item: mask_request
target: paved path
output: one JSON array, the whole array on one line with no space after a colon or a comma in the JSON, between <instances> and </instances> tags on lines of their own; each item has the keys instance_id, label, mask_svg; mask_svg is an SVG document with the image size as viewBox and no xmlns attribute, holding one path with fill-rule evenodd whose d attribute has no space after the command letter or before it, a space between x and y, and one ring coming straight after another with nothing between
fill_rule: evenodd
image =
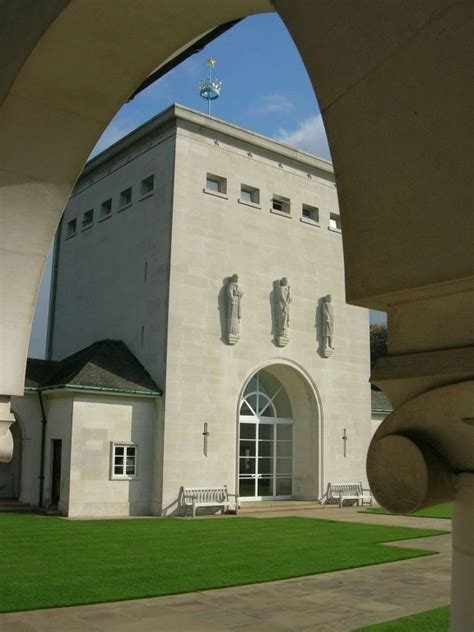
<instances>
[{"instance_id":1,"label":"paved path","mask_svg":"<svg viewBox=\"0 0 474 632\"><path fill-rule=\"evenodd\" d=\"M267 583L171 596L96 605L25 612L0 615L0 632L218 632L275 632L292 631L345 632L369 624L392 619L448 604L450 587L450 535L445 535L400 542L397 546L435 550L440 555ZM298 511L290 514L319 518L450 530L450 520L396 517L362 513L353 508ZM265 512L264 517L283 514Z\"/></svg>"}]
</instances>

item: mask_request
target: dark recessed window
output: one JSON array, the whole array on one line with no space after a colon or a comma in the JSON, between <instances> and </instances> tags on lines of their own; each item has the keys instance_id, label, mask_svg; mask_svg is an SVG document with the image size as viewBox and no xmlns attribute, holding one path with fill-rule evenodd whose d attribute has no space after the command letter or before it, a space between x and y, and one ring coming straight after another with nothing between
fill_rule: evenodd
<instances>
[{"instance_id":1,"label":"dark recessed window","mask_svg":"<svg viewBox=\"0 0 474 632\"><path fill-rule=\"evenodd\" d=\"M341 231L341 222L340 215L335 213L330 213L329 228L336 231Z\"/></svg>"},{"instance_id":2,"label":"dark recessed window","mask_svg":"<svg viewBox=\"0 0 474 632\"><path fill-rule=\"evenodd\" d=\"M302 216L303 218L311 221L317 223L319 222L319 209L316 207L311 206L306 204L303 204L302 209Z\"/></svg>"},{"instance_id":3,"label":"dark recessed window","mask_svg":"<svg viewBox=\"0 0 474 632\"><path fill-rule=\"evenodd\" d=\"M259 189L246 185L242 184L240 194L240 201L246 203L259 204L260 200L260 194Z\"/></svg>"},{"instance_id":4,"label":"dark recessed window","mask_svg":"<svg viewBox=\"0 0 474 632\"><path fill-rule=\"evenodd\" d=\"M206 191L216 193L226 194L227 190L227 182L226 178L212 174L208 173L206 179Z\"/></svg>"},{"instance_id":5,"label":"dark recessed window","mask_svg":"<svg viewBox=\"0 0 474 632\"><path fill-rule=\"evenodd\" d=\"M272 199L272 210L283 213L290 214L290 199L282 196L274 195Z\"/></svg>"},{"instance_id":6,"label":"dark recessed window","mask_svg":"<svg viewBox=\"0 0 474 632\"><path fill-rule=\"evenodd\" d=\"M72 237L72 236L76 235L77 227L77 219L72 219L74 220L70 220L67 224L66 231L66 238Z\"/></svg>"},{"instance_id":7,"label":"dark recessed window","mask_svg":"<svg viewBox=\"0 0 474 632\"><path fill-rule=\"evenodd\" d=\"M107 217L107 216L111 215L112 211L112 200L110 197L108 200L104 201L101 205L100 217L103 218Z\"/></svg>"},{"instance_id":8,"label":"dark recessed window","mask_svg":"<svg viewBox=\"0 0 474 632\"><path fill-rule=\"evenodd\" d=\"M154 176L152 175L142 180L141 185L141 196L144 196L149 194L153 192L154 188Z\"/></svg>"},{"instance_id":9,"label":"dark recessed window","mask_svg":"<svg viewBox=\"0 0 474 632\"><path fill-rule=\"evenodd\" d=\"M93 224L93 217L94 213L93 209L90 209L83 214L82 225L82 229L89 227Z\"/></svg>"},{"instance_id":10,"label":"dark recessed window","mask_svg":"<svg viewBox=\"0 0 474 632\"><path fill-rule=\"evenodd\" d=\"M130 205L132 202L132 188L130 187L120 193L120 208L123 208Z\"/></svg>"}]
</instances>

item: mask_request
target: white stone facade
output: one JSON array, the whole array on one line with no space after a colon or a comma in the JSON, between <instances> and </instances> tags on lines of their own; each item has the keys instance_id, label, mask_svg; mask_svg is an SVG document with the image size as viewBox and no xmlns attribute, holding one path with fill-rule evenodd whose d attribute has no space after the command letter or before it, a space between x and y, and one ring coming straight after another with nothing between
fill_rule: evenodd
<instances>
[{"instance_id":1,"label":"white stone facade","mask_svg":"<svg viewBox=\"0 0 474 632\"><path fill-rule=\"evenodd\" d=\"M371 434L370 407L368 310L345 304L342 240L334 175L329 163L266 138L180 106L173 106L88 163L66 208L58 241L58 265L51 339L52 359L60 359L102 338L122 339L164 391L164 397L136 406L93 395L74 396L70 434L70 460L63 463L70 481L62 499L63 511L71 516L175 513L180 486L227 485L232 492L239 488L239 405L247 383L262 368L281 383L289 396L293 423L293 460L291 498L319 499L328 482L365 482L365 457ZM141 483L110 480L110 442L132 440L139 444ZM242 292L240 334L236 343L228 344L225 286L235 272ZM276 336L275 287L283 276L292 288L287 344L279 345ZM322 302L331 293L334 309L334 352L324 358L321 330ZM93 222L83 227L85 214L93 209ZM207 454L204 449L204 423L208 428ZM125 191L132 189L130 203Z\"/></svg>"}]
</instances>

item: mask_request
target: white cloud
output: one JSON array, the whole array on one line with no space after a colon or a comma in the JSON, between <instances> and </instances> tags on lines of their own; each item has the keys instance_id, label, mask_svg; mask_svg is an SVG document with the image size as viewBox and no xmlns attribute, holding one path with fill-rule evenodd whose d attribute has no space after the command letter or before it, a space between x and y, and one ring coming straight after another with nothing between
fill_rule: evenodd
<instances>
[{"instance_id":1,"label":"white cloud","mask_svg":"<svg viewBox=\"0 0 474 632\"><path fill-rule=\"evenodd\" d=\"M263 115L272 113L285 112L293 108L293 103L284 95L277 93L268 95L258 98L257 104L250 108L250 114Z\"/></svg>"},{"instance_id":2,"label":"white cloud","mask_svg":"<svg viewBox=\"0 0 474 632\"><path fill-rule=\"evenodd\" d=\"M280 128L277 136L277 140L289 145L309 152L325 159L331 160L330 152L326 135L321 115L319 114L300 122L294 131Z\"/></svg>"}]
</instances>

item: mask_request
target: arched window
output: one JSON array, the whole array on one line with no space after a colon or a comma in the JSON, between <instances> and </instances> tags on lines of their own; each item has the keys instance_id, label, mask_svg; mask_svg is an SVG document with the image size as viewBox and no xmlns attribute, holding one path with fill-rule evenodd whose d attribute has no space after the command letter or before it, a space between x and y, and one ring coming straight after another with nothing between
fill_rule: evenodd
<instances>
[{"instance_id":1,"label":"arched window","mask_svg":"<svg viewBox=\"0 0 474 632\"><path fill-rule=\"evenodd\" d=\"M279 380L266 371L262 370L251 378L244 392L240 408L240 416L248 416L257 418L264 417L269 417L285 419L291 419L292 415L291 404L285 389Z\"/></svg>"}]
</instances>

